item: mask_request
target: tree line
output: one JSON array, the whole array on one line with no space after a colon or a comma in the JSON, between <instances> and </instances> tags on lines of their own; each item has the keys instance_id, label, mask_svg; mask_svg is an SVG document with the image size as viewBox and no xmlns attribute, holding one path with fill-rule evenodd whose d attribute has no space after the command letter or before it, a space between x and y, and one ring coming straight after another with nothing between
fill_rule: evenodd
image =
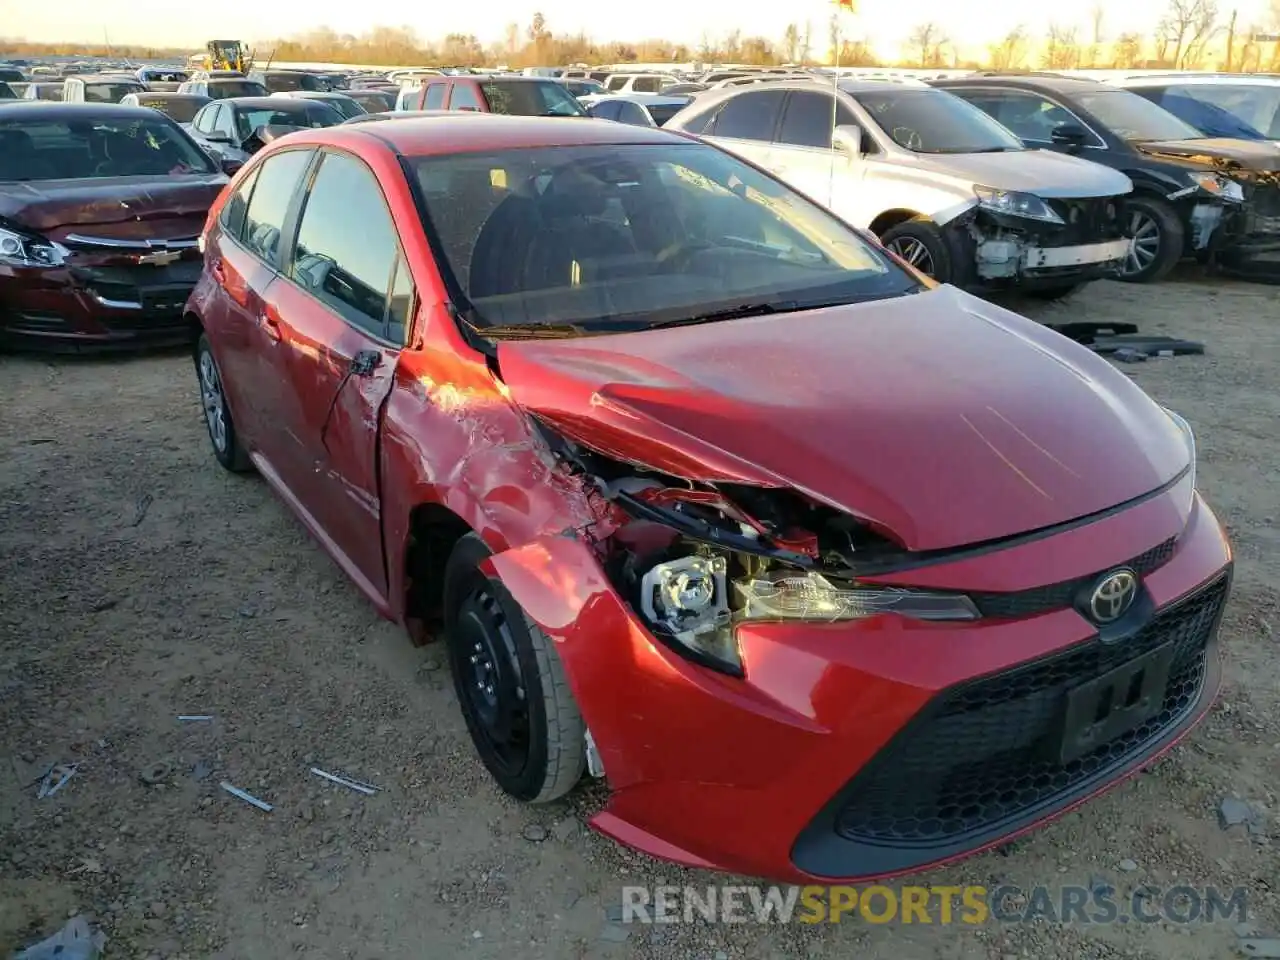
<instances>
[{"instance_id":1,"label":"tree line","mask_svg":"<svg viewBox=\"0 0 1280 960\"><path fill-rule=\"evenodd\" d=\"M321 27L298 36L255 44L257 62L319 62L437 66L550 66L577 63L700 62L762 65L838 63L845 66L883 66L1009 70L1095 68L1219 69L1229 71L1280 71L1280 43L1261 38L1280 32L1280 0L1271 0L1270 23L1238 24L1235 12L1224 13L1216 0L1169 0L1167 9L1149 36L1127 31L1111 36L1101 2L1091 10L1088 25L1053 23L1042 37L1020 25L989 46L984 61L965 58L942 26L930 21L914 26L897 61L881 63L867 39L852 39L857 19L844 29L833 16L816 35L812 23L790 23L777 40L733 31L721 36L704 35L696 45L681 44L657 38L633 42L598 43L583 33L555 34L542 14L536 12L527 25L509 24L501 40L485 46L474 35L454 33L434 41L423 39L410 26L379 27L359 36ZM0 38L0 50L9 56L65 55L144 59L185 56L190 50L153 47L31 43Z\"/></svg>"}]
</instances>

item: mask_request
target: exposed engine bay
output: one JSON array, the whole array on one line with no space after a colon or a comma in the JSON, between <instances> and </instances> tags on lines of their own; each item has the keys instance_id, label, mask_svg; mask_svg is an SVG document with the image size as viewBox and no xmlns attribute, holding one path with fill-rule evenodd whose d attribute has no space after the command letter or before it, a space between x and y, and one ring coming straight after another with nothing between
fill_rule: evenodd
<instances>
[{"instance_id":1,"label":"exposed engine bay","mask_svg":"<svg viewBox=\"0 0 1280 960\"><path fill-rule=\"evenodd\" d=\"M605 499L620 517L620 525L604 545L603 563L618 590L658 636L681 647L681 652L700 663L731 674L741 674L742 665L733 634L734 627L746 621L843 621L891 612L926 620L974 620L980 613L966 595L859 584L856 578L918 557L854 516L811 501L792 490L725 483L696 483L633 464L625 464L567 439L534 417L534 423L560 461Z\"/></svg>"}]
</instances>

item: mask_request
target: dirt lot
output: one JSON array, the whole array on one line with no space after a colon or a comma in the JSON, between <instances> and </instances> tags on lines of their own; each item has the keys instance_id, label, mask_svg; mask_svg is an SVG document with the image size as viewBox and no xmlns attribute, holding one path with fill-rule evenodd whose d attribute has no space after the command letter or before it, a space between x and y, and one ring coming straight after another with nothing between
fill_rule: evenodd
<instances>
[{"instance_id":1,"label":"dirt lot","mask_svg":"<svg viewBox=\"0 0 1280 960\"><path fill-rule=\"evenodd\" d=\"M470 748L438 650L412 648L399 630L378 618L259 480L223 473L211 458L188 359L170 356L85 362L0 358L0 728L0 953L83 910L105 929L110 957L265 958L569 957L738 958L1216 958L1234 955L1237 933L1230 922L1210 927L991 925L969 928L913 925L621 927L610 922L624 884L707 883L709 878L630 854L581 826L603 795L593 787L550 809L522 810L496 792ZM1186 415L1200 435L1200 486L1230 528L1239 558L1234 595L1226 620L1227 684L1222 702L1198 732L1154 769L1008 850L983 855L928 878L939 883L1089 883L1246 886L1252 920L1265 929L1280 926L1280 802L1280 676L1273 633L1279 625L1280 315L1275 289L1186 278L1151 288L1100 284L1062 305L1026 309L1043 317L1133 319L1146 331L1206 338L1210 355L1125 367L1160 400ZM1257 837L1218 826L1217 804L1233 793L1271 814ZM50 763L79 760L80 772L53 798L37 800L35 782ZM368 798L307 775L312 764L378 783L384 791ZM218 790L224 778L277 805L266 815ZM169 765L150 786L139 775L157 762ZM179 723L178 714L213 714L213 722Z\"/></svg>"}]
</instances>

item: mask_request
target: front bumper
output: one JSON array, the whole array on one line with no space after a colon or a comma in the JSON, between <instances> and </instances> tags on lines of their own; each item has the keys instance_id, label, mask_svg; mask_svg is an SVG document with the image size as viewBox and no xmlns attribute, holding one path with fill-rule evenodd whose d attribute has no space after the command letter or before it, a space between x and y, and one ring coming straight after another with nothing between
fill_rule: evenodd
<instances>
[{"instance_id":1,"label":"front bumper","mask_svg":"<svg viewBox=\"0 0 1280 960\"><path fill-rule=\"evenodd\" d=\"M161 268L96 268L88 270L67 267L35 269L0 265L0 345L18 348L64 352L101 349L183 345L194 341L194 328L184 318L184 307L199 275L201 263L196 257Z\"/></svg>"},{"instance_id":2,"label":"front bumper","mask_svg":"<svg viewBox=\"0 0 1280 960\"><path fill-rule=\"evenodd\" d=\"M792 882L866 880L920 870L992 846L1064 812L1148 763L1188 731L1210 706L1219 684L1216 636L1231 560L1230 548L1212 511L1183 486L1086 526L997 552L880 580L1026 598L1053 584L1099 573L1160 546L1143 581L1151 619L1134 640L1102 651L1095 629L1073 609L1006 606L978 623L922 623L890 615L844 624L758 624L738 629L747 677L738 680L696 666L653 638L613 589L587 543L568 537L546 539L495 556L487 562L533 619L554 638L612 789L608 807L591 820L595 829L649 854L683 864ZM1063 715L1065 690L1165 637L1178 644L1171 701L1155 719L1068 770L1045 768L1039 748Z\"/></svg>"}]
</instances>

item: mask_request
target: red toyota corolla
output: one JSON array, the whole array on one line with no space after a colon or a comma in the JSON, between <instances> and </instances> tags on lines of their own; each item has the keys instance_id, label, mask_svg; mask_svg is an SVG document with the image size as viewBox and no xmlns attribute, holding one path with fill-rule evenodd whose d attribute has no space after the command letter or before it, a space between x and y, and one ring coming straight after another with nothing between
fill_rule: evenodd
<instances>
[{"instance_id":1,"label":"red toyota corolla","mask_svg":"<svg viewBox=\"0 0 1280 960\"><path fill-rule=\"evenodd\" d=\"M238 175L209 215L205 270L187 309L204 330L194 358L214 453L228 469L259 471L375 605L422 643L441 628L464 716L480 756L502 789L525 802L560 798L587 772L607 779L612 796L593 826L628 845L677 862L787 880L870 878L915 870L1003 841L1128 776L1169 747L1204 715L1220 683L1216 634L1229 587L1232 553L1216 518L1196 492L1192 429L1095 354L1015 314L913 275L861 234L742 160L677 134L605 122L503 117L437 117L300 132L269 145Z\"/></svg>"}]
</instances>

